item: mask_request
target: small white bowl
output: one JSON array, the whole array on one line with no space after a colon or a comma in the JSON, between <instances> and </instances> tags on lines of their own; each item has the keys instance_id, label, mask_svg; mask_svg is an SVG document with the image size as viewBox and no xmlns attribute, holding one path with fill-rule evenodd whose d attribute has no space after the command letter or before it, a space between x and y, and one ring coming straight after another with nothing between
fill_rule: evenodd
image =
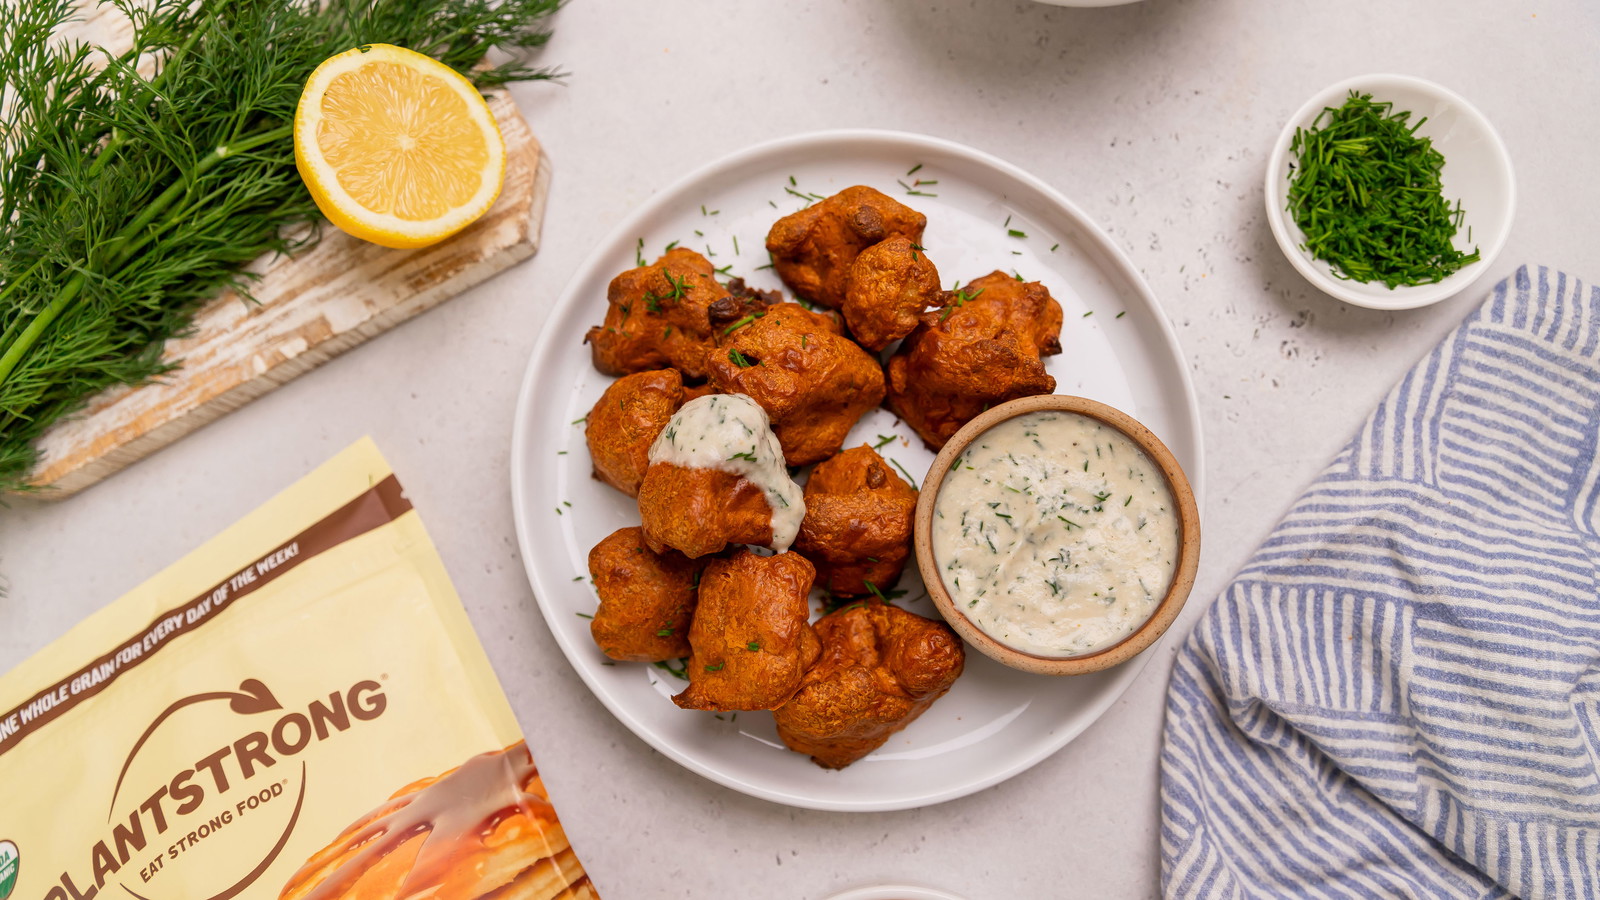
<instances>
[{"instance_id":1,"label":"small white bowl","mask_svg":"<svg viewBox=\"0 0 1600 900\"><path fill-rule=\"evenodd\" d=\"M1275 239L1293 266L1318 289L1343 301L1363 307L1388 310L1411 309L1435 303L1468 287L1493 263L1508 235L1515 210L1515 183L1508 152L1489 120L1460 96L1436 84L1411 76L1374 74L1341 81L1316 94L1292 116L1279 137L1267 161L1265 191L1268 220ZM1446 160L1441 177L1444 198L1453 205L1458 198L1466 216L1453 241L1457 248L1469 253L1474 245L1480 249L1482 258L1436 283L1390 289L1380 282L1365 283L1337 278L1328 263L1315 259L1303 247L1304 235L1287 210L1292 141L1297 128L1308 128L1326 107L1340 107L1352 90L1372 95L1374 102L1392 102L1394 111L1411 111L1413 123L1425 115L1427 120L1416 133L1429 139ZM1470 225L1472 241L1466 240Z\"/></svg>"},{"instance_id":2,"label":"small white bowl","mask_svg":"<svg viewBox=\"0 0 1600 900\"><path fill-rule=\"evenodd\" d=\"M964 900L956 895L937 889L897 883L866 886L848 890L831 896L826 900Z\"/></svg>"}]
</instances>

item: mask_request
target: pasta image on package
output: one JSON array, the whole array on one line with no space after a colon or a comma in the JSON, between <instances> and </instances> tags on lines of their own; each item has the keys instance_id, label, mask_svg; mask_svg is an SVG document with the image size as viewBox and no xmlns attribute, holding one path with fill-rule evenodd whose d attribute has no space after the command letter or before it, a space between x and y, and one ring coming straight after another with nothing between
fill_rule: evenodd
<instances>
[{"instance_id":1,"label":"pasta image on package","mask_svg":"<svg viewBox=\"0 0 1600 900\"><path fill-rule=\"evenodd\" d=\"M588 900L597 896L561 828L517 724L422 523L372 442L351 447L193 553L93 616L0 680L0 896L31 900L280 898L284 900L468 900L479 897Z\"/></svg>"}]
</instances>

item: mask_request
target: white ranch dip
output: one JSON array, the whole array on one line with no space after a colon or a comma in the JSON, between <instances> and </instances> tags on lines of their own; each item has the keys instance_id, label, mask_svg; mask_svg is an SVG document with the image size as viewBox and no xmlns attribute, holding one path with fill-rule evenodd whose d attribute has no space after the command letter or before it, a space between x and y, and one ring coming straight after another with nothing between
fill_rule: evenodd
<instances>
[{"instance_id":1,"label":"white ranch dip","mask_svg":"<svg viewBox=\"0 0 1600 900\"><path fill-rule=\"evenodd\" d=\"M1040 656L1071 657L1103 649L1127 637L1153 613L1170 586L1177 560L1178 524L1173 499L1161 470L1133 441L1116 428L1076 413L1045 411L1014 417L982 433L954 463L940 489L933 518L932 547L945 585L955 603L979 629L1012 648Z\"/></svg>"},{"instance_id":2,"label":"white ranch dip","mask_svg":"<svg viewBox=\"0 0 1600 900\"><path fill-rule=\"evenodd\" d=\"M715 394L692 399L677 411L651 446L648 456L649 463L665 462L684 468L715 469L740 475L762 489L772 511L772 550L786 552L796 537L805 513L802 489L789 478L783 452L763 408L743 394Z\"/></svg>"}]
</instances>

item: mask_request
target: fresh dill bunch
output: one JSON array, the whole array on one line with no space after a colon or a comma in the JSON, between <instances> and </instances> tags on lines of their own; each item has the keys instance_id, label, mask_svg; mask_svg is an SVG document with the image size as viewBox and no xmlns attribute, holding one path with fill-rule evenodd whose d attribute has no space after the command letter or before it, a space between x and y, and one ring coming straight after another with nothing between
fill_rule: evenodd
<instances>
[{"instance_id":1,"label":"fresh dill bunch","mask_svg":"<svg viewBox=\"0 0 1600 900\"><path fill-rule=\"evenodd\" d=\"M299 250L287 236L294 225L318 220L318 213L295 168L291 126L302 85L325 58L363 43L391 43L434 56L485 88L513 81L555 77L556 72L528 67L514 57L549 40L544 24L562 0L113 0L133 24L133 47L116 56L100 47L51 40L52 33L75 14L73 0L0 0L0 172L0 490L21 490L37 456L32 443L47 427L106 387L147 381L171 368L161 358L163 341L185 332L197 307L226 287L248 294L247 263L266 253ZM513 61L490 67L480 64L491 49L512 51Z\"/></svg>"}]
</instances>

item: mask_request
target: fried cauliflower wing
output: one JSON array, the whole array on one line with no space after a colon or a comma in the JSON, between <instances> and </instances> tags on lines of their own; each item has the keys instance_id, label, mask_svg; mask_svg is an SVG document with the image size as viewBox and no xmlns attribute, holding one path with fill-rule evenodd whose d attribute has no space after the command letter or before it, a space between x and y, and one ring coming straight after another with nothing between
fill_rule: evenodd
<instances>
[{"instance_id":1,"label":"fried cauliflower wing","mask_svg":"<svg viewBox=\"0 0 1600 900\"><path fill-rule=\"evenodd\" d=\"M861 250L897 235L919 243L927 217L870 187L854 186L776 221L765 240L777 273L796 294L833 309L843 305L851 266Z\"/></svg>"},{"instance_id":2,"label":"fried cauliflower wing","mask_svg":"<svg viewBox=\"0 0 1600 900\"><path fill-rule=\"evenodd\" d=\"M591 345L593 365L604 374L620 375L668 367L676 369L687 379L703 379L705 352L713 343L709 315L710 307L717 302L761 308L774 298L761 292L734 292L714 278L714 266L701 254L685 248L673 248L652 264L624 271L612 280L607 291L608 308L603 324L589 328L584 340Z\"/></svg>"},{"instance_id":3,"label":"fried cauliflower wing","mask_svg":"<svg viewBox=\"0 0 1600 900\"><path fill-rule=\"evenodd\" d=\"M725 558L714 559L702 573L699 604L689 634L692 652L688 666L689 687L672 699L680 708L718 711L771 709L783 705L800 686L804 674L817 659L821 647L810 623L807 597L815 575L811 563L793 552L762 557L743 549Z\"/></svg>"},{"instance_id":4,"label":"fried cauliflower wing","mask_svg":"<svg viewBox=\"0 0 1600 900\"><path fill-rule=\"evenodd\" d=\"M649 448L675 412L688 398L680 373L673 368L628 374L610 385L591 409L586 419L585 438L591 457L594 477L632 497L637 497L648 463Z\"/></svg>"},{"instance_id":5,"label":"fried cauliflower wing","mask_svg":"<svg viewBox=\"0 0 1600 900\"><path fill-rule=\"evenodd\" d=\"M728 543L761 545L782 552L792 544L804 514L803 491L790 478L784 464L782 448L769 423L768 414L750 397L715 393L685 402L668 422L649 451L649 464L639 491L639 510L646 544L657 553L670 546L693 559L721 551Z\"/></svg>"},{"instance_id":6,"label":"fried cauliflower wing","mask_svg":"<svg viewBox=\"0 0 1600 900\"><path fill-rule=\"evenodd\" d=\"M657 463L649 466L639 492L639 508L645 542L657 554L673 548L691 559L718 553L729 544L771 545L773 538L772 510L764 491L755 483L735 473L716 469L678 466L670 463Z\"/></svg>"},{"instance_id":7,"label":"fried cauliflower wing","mask_svg":"<svg viewBox=\"0 0 1600 900\"><path fill-rule=\"evenodd\" d=\"M845 450L814 468L804 489L806 513L794 548L816 565L819 584L831 593L852 596L867 595L873 587L885 592L898 581L910 553L917 490L898 476L876 451L866 445Z\"/></svg>"},{"instance_id":8,"label":"fried cauliflower wing","mask_svg":"<svg viewBox=\"0 0 1600 900\"><path fill-rule=\"evenodd\" d=\"M944 308L925 312L919 325L907 336L887 366L887 406L921 435L929 448L937 450L965 423L989 407L1015 398L1054 392L1056 380L1046 372L1041 356L1060 353L1061 308L1041 283L1023 282L997 271L944 296Z\"/></svg>"},{"instance_id":9,"label":"fried cauliflower wing","mask_svg":"<svg viewBox=\"0 0 1600 900\"><path fill-rule=\"evenodd\" d=\"M590 625L592 638L608 658L621 661L654 662L688 656L690 650L688 634L696 603L696 586L705 562L690 560L672 549L659 554L647 547L641 527L624 527L605 538L588 553L588 567L600 601Z\"/></svg>"},{"instance_id":10,"label":"fried cauliflower wing","mask_svg":"<svg viewBox=\"0 0 1600 900\"><path fill-rule=\"evenodd\" d=\"M851 266L845 297L841 310L852 334L861 345L875 352L910 333L920 321L924 310L940 303L941 287L937 269L921 248L909 237L895 236L863 250Z\"/></svg>"},{"instance_id":11,"label":"fried cauliflower wing","mask_svg":"<svg viewBox=\"0 0 1600 900\"><path fill-rule=\"evenodd\" d=\"M822 461L838 451L850 429L864 413L881 403L885 389L883 371L877 360L841 334L841 325L830 316L807 310L798 304L784 303L769 307L720 337L721 344L708 354L706 365L712 384L722 393L747 395L766 411L790 467Z\"/></svg>"},{"instance_id":12,"label":"fried cauliflower wing","mask_svg":"<svg viewBox=\"0 0 1600 900\"><path fill-rule=\"evenodd\" d=\"M808 670L797 693L774 712L780 737L791 750L810 755L818 765L837 769L850 765L884 744L895 733L909 725L950 688L964 668L964 651L960 639L944 624L875 600L865 601L827 615L814 624L823 649L817 663Z\"/></svg>"}]
</instances>

